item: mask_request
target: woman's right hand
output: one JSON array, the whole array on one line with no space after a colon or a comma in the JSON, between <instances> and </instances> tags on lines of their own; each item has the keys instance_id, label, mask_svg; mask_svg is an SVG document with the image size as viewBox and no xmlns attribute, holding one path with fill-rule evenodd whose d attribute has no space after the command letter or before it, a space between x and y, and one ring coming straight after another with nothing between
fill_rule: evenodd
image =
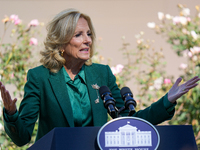
<instances>
[{"instance_id":1,"label":"woman's right hand","mask_svg":"<svg viewBox=\"0 0 200 150\"><path fill-rule=\"evenodd\" d=\"M12 101L10 94L6 89L4 85L3 86L2 82L0 82L1 97L2 97L4 107L5 107L6 112L8 115L12 115L16 113L15 112L17 111L16 103L17 99L15 97Z\"/></svg>"}]
</instances>

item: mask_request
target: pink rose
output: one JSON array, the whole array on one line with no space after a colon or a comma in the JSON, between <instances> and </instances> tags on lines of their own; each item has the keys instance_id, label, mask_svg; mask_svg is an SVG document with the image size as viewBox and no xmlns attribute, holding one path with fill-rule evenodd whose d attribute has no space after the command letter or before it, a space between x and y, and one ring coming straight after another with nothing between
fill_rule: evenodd
<instances>
[{"instance_id":1,"label":"pink rose","mask_svg":"<svg viewBox=\"0 0 200 150\"><path fill-rule=\"evenodd\" d=\"M20 19L17 17L19 16L14 14L10 16L10 20L14 20L13 21Z\"/></svg>"},{"instance_id":2,"label":"pink rose","mask_svg":"<svg viewBox=\"0 0 200 150\"><path fill-rule=\"evenodd\" d=\"M38 40L35 38L31 38L30 41L30 43L28 44L33 45L38 45Z\"/></svg>"},{"instance_id":3,"label":"pink rose","mask_svg":"<svg viewBox=\"0 0 200 150\"><path fill-rule=\"evenodd\" d=\"M114 75L115 75L121 72L124 67L123 65L119 64L115 67L111 67L111 70Z\"/></svg>"},{"instance_id":4,"label":"pink rose","mask_svg":"<svg viewBox=\"0 0 200 150\"><path fill-rule=\"evenodd\" d=\"M31 19L31 23L30 21L29 26L38 26L39 25L39 21L36 19L32 20Z\"/></svg>"},{"instance_id":5,"label":"pink rose","mask_svg":"<svg viewBox=\"0 0 200 150\"><path fill-rule=\"evenodd\" d=\"M199 54L200 52L200 47L195 46L192 48L190 48L191 53L194 54Z\"/></svg>"},{"instance_id":6,"label":"pink rose","mask_svg":"<svg viewBox=\"0 0 200 150\"><path fill-rule=\"evenodd\" d=\"M15 20L14 24L17 25L22 22L20 21L22 20L18 19L16 20Z\"/></svg>"},{"instance_id":7,"label":"pink rose","mask_svg":"<svg viewBox=\"0 0 200 150\"><path fill-rule=\"evenodd\" d=\"M165 79L164 80L164 84L170 84L171 82L171 80L167 78Z\"/></svg>"},{"instance_id":8,"label":"pink rose","mask_svg":"<svg viewBox=\"0 0 200 150\"><path fill-rule=\"evenodd\" d=\"M12 78L14 78L14 73L11 73L10 76Z\"/></svg>"},{"instance_id":9,"label":"pink rose","mask_svg":"<svg viewBox=\"0 0 200 150\"><path fill-rule=\"evenodd\" d=\"M173 19L173 24L175 24L175 25L179 23L180 23L180 19L179 16L175 16Z\"/></svg>"},{"instance_id":10,"label":"pink rose","mask_svg":"<svg viewBox=\"0 0 200 150\"><path fill-rule=\"evenodd\" d=\"M117 73L120 73L124 67L123 65L119 64L116 66L116 69Z\"/></svg>"},{"instance_id":11,"label":"pink rose","mask_svg":"<svg viewBox=\"0 0 200 150\"><path fill-rule=\"evenodd\" d=\"M16 26L17 25L22 22L21 21L18 17L19 16L14 14L10 16L10 20L12 20Z\"/></svg>"}]
</instances>

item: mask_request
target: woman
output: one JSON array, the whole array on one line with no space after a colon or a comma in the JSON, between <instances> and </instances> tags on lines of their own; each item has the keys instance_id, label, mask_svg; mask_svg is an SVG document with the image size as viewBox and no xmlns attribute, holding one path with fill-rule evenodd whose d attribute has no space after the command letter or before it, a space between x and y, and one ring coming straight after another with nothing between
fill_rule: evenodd
<instances>
[{"instance_id":1,"label":"woman","mask_svg":"<svg viewBox=\"0 0 200 150\"><path fill-rule=\"evenodd\" d=\"M6 90L4 85L0 82L1 93L4 105L3 113L5 130L16 145L21 146L30 141L34 126L39 116L38 129L36 140L39 139L55 127L67 127L90 126L101 126L107 122L107 110L105 109L102 101L98 100L99 94L97 91L98 87L105 85L109 87L116 102L116 106L120 108L124 105L120 95L120 91L115 82L116 80L109 67L105 65L95 64L90 61L93 54L94 49L95 33L89 16L81 13L73 9L69 9L61 12L50 22L47 28L48 32L45 43L45 50L41 53L43 57L42 57L41 61L43 65L29 70L27 76L27 82L24 88L24 97L20 105L19 111L17 110L16 105L17 98L12 99L8 91ZM149 107L144 110L136 112L133 116L145 119L153 124L158 124L173 117L176 100L191 89L197 85L198 77L195 77L184 84L178 86L182 78L179 78L167 94ZM121 115L127 116L127 112L125 112Z\"/></svg>"}]
</instances>

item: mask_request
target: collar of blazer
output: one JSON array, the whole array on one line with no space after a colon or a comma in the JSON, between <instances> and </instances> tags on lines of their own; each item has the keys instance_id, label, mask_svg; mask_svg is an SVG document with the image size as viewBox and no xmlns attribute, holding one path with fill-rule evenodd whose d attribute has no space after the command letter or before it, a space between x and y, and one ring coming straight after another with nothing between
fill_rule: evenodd
<instances>
[{"instance_id":1,"label":"collar of blazer","mask_svg":"<svg viewBox=\"0 0 200 150\"><path fill-rule=\"evenodd\" d=\"M50 73L50 75L49 79L53 92L54 93L61 108L68 122L70 127L74 127L74 122L72 109L67 90L64 80L64 75L62 69L59 69L61 70L57 73ZM85 70L86 83L91 104L92 110L93 119L93 123L95 126L99 124L99 115L102 115L100 110L101 110L103 106L104 108L102 100L99 100L99 103L95 103L95 101L98 97L99 96L99 92L96 91L96 89L92 88L93 83L94 84L101 85L101 79L98 73L100 71L94 67L92 65L90 66L85 66Z\"/></svg>"}]
</instances>

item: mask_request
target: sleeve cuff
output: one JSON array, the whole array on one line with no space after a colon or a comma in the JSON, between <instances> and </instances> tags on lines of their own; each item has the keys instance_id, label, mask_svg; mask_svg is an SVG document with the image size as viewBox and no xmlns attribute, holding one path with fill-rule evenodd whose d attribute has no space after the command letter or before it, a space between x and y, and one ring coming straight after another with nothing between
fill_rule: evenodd
<instances>
[{"instance_id":1,"label":"sleeve cuff","mask_svg":"<svg viewBox=\"0 0 200 150\"><path fill-rule=\"evenodd\" d=\"M170 113L175 107L177 103L175 102L176 103L171 103L168 99L167 97L168 93L167 92L166 97L163 102L164 104L164 106L168 113Z\"/></svg>"},{"instance_id":2,"label":"sleeve cuff","mask_svg":"<svg viewBox=\"0 0 200 150\"><path fill-rule=\"evenodd\" d=\"M18 116L18 111L15 111L17 112L13 115L9 115L5 112L5 108L3 108L3 112L5 121L8 122L15 122L17 120Z\"/></svg>"}]
</instances>

